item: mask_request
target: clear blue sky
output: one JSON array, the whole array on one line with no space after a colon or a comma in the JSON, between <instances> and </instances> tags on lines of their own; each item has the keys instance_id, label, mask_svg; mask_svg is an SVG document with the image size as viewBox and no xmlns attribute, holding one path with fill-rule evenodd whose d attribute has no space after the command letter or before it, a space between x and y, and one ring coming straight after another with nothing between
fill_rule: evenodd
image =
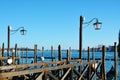
<instances>
[{"instance_id":1,"label":"clear blue sky","mask_svg":"<svg viewBox=\"0 0 120 80\"><path fill-rule=\"evenodd\" d=\"M79 19L80 15L84 16L85 18L85 22L89 22L92 18L96 17L102 22L102 26L101 30L98 31L94 30L93 25L94 21L86 28L83 29L83 47L86 48L87 46L94 47L100 44L108 45L112 45L115 43L113 42L118 42L118 34L120 27L120 0L0 0L0 44L1 46L3 42L5 43L5 47L7 47L7 28L9 24L12 28L12 30L16 29L19 27L24 26L26 30L27 28L27 33L25 36L21 36L19 32L15 33L17 34L11 35L11 47L14 47L14 44L17 43L19 48L20 47L28 47L33 48L34 44L38 44L38 48L40 48L44 45L45 49L49 49L52 44L56 50L59 43L63 47L61 48L66 49L70 47L73 49L78 49L79 45L78 46L79 40Z\"/></svg>"}]
</instances>

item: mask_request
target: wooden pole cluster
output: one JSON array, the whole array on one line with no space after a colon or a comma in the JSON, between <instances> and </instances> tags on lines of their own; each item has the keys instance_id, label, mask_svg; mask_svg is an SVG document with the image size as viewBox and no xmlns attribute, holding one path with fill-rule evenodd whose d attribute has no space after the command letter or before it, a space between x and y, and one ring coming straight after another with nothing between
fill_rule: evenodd
<instances>
[{"instance_id":1,"label":"wooden pole cluster","mask_svg":"<svg viewBox=\"0 0 120 80\"><path fill-rule=\"evenodd\" d=\"M96 76L99 76L97 77L103 80L106 80L107 78L106 73L107 75L106 70L106 48L104 44L102 47L102 60L100 61L95 61L94 52L94 48L92 48L92 61L90 58L90 51L91 51L89 47L88 46L88 51L87 62L86 60L84 67L83 64L85 62L81 62L79 58L79 61L75 60L71 60L71 48L68 49L66 53L67 53L66 60L67 61L62 60L62 50L60 45L58 45L58 61L56 62L53 61L55 60L53 60L55 56L54 55L54 50L52 45L51 48L51 60L53 63L51 64L51 62L48 62L50 65L46 65L46 62L42 62L41 65L41 66L45 65L44 66L46 69L43 68L44 70L45 71L40 73L43 75L42 79L44 80L49 79L53 79L57 80L61 79L62 80L66 79L69 80L73 80L74 76L72 75L77 75L77 78L78 80L83 79L92 80L94 77L96 73ZM117 47L115 42L114 45L114 62L115 72L114 76L115 76L114 80L117 80L118 73L117 64ZM36 70L38 65L41 63L37 63L37 58L38 48L36 43L34 46L34 60L33 62L35 63L29 64L33 66L34 64L34 69ZM15 65L16 64L18 66L17 63L16 62L17 52L18 48L17 50L17 44L15 44L15 51L12 52L12 57L10 57L13 61L13 65ZM1 57L5 56L4 55L4 42L2 45L2 49L1 48L0 50L3 50L2 51L2 52L0 51L0 58ZM24 64L24 66L27 66L28 60L28 48L26 48L26 64ZM24 58L23 55L25 49L23 48L21 49L22 53L22 65L18 65L22 67L23 65L23 58ZM42 47L42 57L44 57L44 47ZM80 73L78 68L78 71L75 67L77 66L77 68L81 67L82 69ZM97 67L93 70L92 68L94 67L92 65L96 66L95 63L98 63ZM2 65L2 60L0 60L0 66L3 66ZM77 63L73 64L72 62L76 61ZM100 72L100 76L97 72L97 71ZM16 71L19 71L18 67L17 68ZM12 67L8 67L9 70ZM33 70L34 75L36 74ZM51 69L53 71L48 71ZM19 60L18 63L19 64L20 64ZM37 75L40 74L39 72ZM1 70L2 68L0 67L0 68ZM43 71L42 68L41 71ZM56 63L55 65L53 64ZM55 70L54 68L55 66ZM26 71L28 71L27 69ZM1 76L1 72L0 74ZM86 74L87 72L87 76ZM47 67L48 66L50 67ZM99 70L101 71L98 71ZM85 77L86 76L88 77Z\"/></svg>"}]
</instances>

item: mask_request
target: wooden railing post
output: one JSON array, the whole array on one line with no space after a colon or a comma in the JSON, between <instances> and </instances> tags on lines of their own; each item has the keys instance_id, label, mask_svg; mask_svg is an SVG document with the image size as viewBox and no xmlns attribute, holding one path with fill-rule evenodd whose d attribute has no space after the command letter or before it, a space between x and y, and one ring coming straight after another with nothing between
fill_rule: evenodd
<instances>
[{"instance_id":1,"label":"wooden railing post","mask_svg":"<svg viewBox=\"0 0 120 80\"><path fill-rule=\"evenodd\" d=\"M113 80L117 80L118 73L117 64L118 63L117 60L117 45L115 41L114 46L114 64L115 72L114 76L115 74L115 79Z\"/></svg>"}]
</instances>

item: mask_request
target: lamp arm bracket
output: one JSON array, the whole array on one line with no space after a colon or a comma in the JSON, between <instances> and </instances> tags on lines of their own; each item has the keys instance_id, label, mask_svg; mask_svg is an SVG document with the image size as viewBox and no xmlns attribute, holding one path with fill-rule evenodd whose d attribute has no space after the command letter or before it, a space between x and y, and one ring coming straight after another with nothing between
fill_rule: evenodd
<instances>
[{"instance_id":1,"label":"lamp arm bracket","mask_svg":"<svg viewBox=\"0 0 120 80\"><path fill-rule=\"evenodd\" d=\"M18 29L14 30L9 30L15 32L21 29L21 28L24 29L24 27L19 27Z\"/></svg>"},{"instance_id":2,"label":"lamp arm bracket","mask_svg":"<svg viewBox=\"0 0 120 80\"><path fill-rule=\"evenodd\" d=\"M25 28L23 27L19 27L18 29L14 30L9 30L13 33L9 34L12 35L16 33L16 32L22 28L23 29Z\"/></svg>"},{"instance_id":3,"label":"lamp arm bracket","mask_svg":"<svg viewBox=\"0 0 120 80\"><path fill-rule=\"evenodd\" d=\"M92 19L88 22L82 23L84 24L88 24L88 25L94 20L96 20L98 23L98 18L94 18Z\"/></svg>"}]
</instances>

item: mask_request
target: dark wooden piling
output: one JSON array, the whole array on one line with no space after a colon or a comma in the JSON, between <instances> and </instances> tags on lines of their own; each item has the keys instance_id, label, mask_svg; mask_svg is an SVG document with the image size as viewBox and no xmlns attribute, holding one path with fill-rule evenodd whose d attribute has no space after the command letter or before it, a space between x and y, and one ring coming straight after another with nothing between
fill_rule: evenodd
<instances>
[{"instance_id":1,"label":"dark wooden piling","mask_svg":"<svg viewBox=\"0 0 120 80\"><path fill-rule=\"evenodd\" d=\"M51 57L52 63L54 60L54 53L53 46L51 46ZM53 65L52 64L52 66L53 66Z\"/></svg>"},{"instance_id":2,"label":"dark wooden piling","mask_svg":"<svg viewBox=\"0 0 120 80\"><path fill-rule=\"evenodd\" d=\"M0 59L2 56L2 50L0 46ZM2 60L0 60L0 66L2 66Z\"/></svg>"},{"instance_id":3,"label":"dark wooden piling","mask_svg":"<svg viewBox=\"0 0 120 80\"><path fill-rule=\"evenodd\" d=\"M37 63L37 44L35 44L34 47L34 63Z\"/></svg>"},{"instance_id":4,"label":"dark wooden piling","mask_svg":"<svg viewBox=\"0 0 120 80\"><path fill-rule=\"evenodd\" d=\"M2 45L2 57L4 57L4 49L5 51L4 46L4 42Z\"/></svg>"},{"instance_id":5,"label":"dark wooden piling","mask_svg":"<svg viewBox=\"0 0 120 80\"><path fill-rule=\"evenodd\" d=\"M61 46L59 44L58 49L58 61L61 61L62 59L62 55Z\"/></svg>"},{"instance_id":6,"label":"dark wooden piling","mask_svg":"<svg viewBox=\"0 0 120 80\"><path fill-rule=\"evenodd\" d=\"M69 60L71 60L71 51L72 53L71 47L69 47Z\"/></svg>"},{"instance_id":7,"label":"dark wooden piling","mask_svg":"<svg viewBox=\"0 0 120 80\"><path fill-rule=\"evenodd\" d=\"M105 59L106 55L105 52L106 54L106 49L105 45L103 45L102 50L102 80L106 80L106 74L105 63Z\"/></svg>"},{"instance_id":8,"label":"dark wooden piling","mask_svg":"<svg viewBox=\"0 0 120 80\"><path fill-rule=\"evenodd\" d=\"M22 48L21 52L22 50L22 63L23 65L23 60L24 56L23 58L24 54L24 48Z\"/></svg>"},{"instance_id":9,"label":"dark wooden piling","mask_svg":"<svg viewBox=\"0 0 120 80\"><path fill-rule=\"evenodd\" d=\"M17 44L15 44L15 57L17 57Z\"/></svg>"},{"instance_id":10,"label":"dark wooden piling","mask_svg":"<svg viewBox=\"0 0 120 80\"><path fill-rule=\"evenodd\" d=\"M117 45L115 41L114 46L114 62L115 74L114 73L115 79L113 80L117 80L118 73L117 64L118 63L117 60Z\"/></svg>"},{"instance_id":11,"label":"dark wooden piling","mask_svg":"<svg viewBox=\"0 0 120 80\"><path fill-rule=\"evenodd\" d=\"M89 65L88 72L87 77L88 75L87 80L90 80L90 63ZM88 46L88 62L90 62L90 48Z\"/></svg>"},{"instance_id":12,"label":"dark wooden piling","mask_svg":"<svg viewBox=\"0 0 120 80\"><path fill-rule=\"evenodd\" d=\"M44 47L42 47L42 57L44 57Z\"/></svg>"},{"instance_id":13,"label":"dark wooden piling","mask_svg":"<svg viewBox=\"0 0 120 80\"><path fill-rule=\"evenodd\" d=\"M12 63L14 66L15 62L15 51L13 47L12 52Z\"/></svg>"},{"instance_id":14,"label":"dark wooden piling","mask_svg":"<svg viewBox=\"0 0 120 80\"><path fill-rule=\"evenodd\" d=\"M17 53L17 49L19 52L21 49L18 50L17 45L16 43L15 48L15 52L17 55L18 59L17 64L20 64L20 54Z\"/></svg>"},{"instance_id":15,"label":"dark wooden piling","mask_svg":"<svg viewBox=\"0 0 120 80\"><path fill-rule=\"evenodd\" d=\"M94 61L95 60L94 55L94 48L92 48L92 60Z\"/></svg>"},{"instance_id":16,"label":"dark wooden piling","mask_svg":"<svg viewBox=\"0 0 120 80\"><path fill-rule=\"evenodd\" d=\"M58 61L61 61L62 59L62 55L61 46L59 44L58 49ZM58 75L60 78L62 74L62 70L58 70L57 73L58 71Z\"/></svg>"},{"instance_id":17,"label":"dark wooden piling","mask_svg":"<svg viewBox=\"0 0 120 80\"><path fill-rule=\"evenodd\" d=\"M42 55L41 60L43 63L44 59L44 47L42 47Z\"/></svg>"},{"instance_id":18,"label":"dark wooden piling","mask_svg":"<svg viewBox=\"0 0 120 80\"><path fill-rule=\"evenodd\" d=\"M0 57L4 57L4 42L2 45L2 49L0 49ZM0 66L3 66L3 63L1 59L0 62Z\"/></svg>"},{"instance_id":19,"label":"dark wooden piling","mask_svg":"<svg viewBox=\"0 0 120 80\"><path fill-rule=\"evenodd\" d=\"M26 65L28 62L28 48L26 48Z\"/></svg>"},{"instance_id":20,"label":"dark wooden piling","mask_svg":"<svg viewBox=\"0 0 120 80\"><path fill-rule=\"evenodd\" d=\"M69 64L70 57L69 59L70 56L69 55L69 50L67 50L67 57L66 55L67 59L67 64Z\"/></svg>"}]
</instances>

